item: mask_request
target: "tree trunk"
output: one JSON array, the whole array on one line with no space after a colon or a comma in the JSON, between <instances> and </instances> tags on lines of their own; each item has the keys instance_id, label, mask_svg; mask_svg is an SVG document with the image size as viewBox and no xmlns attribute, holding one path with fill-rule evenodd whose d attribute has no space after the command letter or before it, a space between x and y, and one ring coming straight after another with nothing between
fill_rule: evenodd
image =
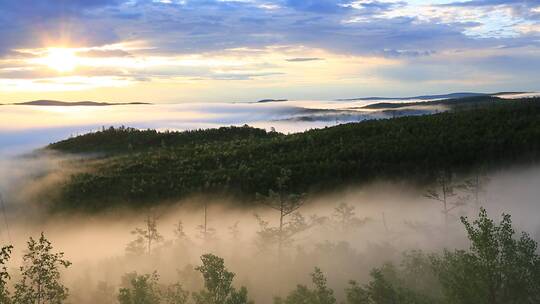
<instances>
[{"instance_id":1,"label":"tree trunk","mask_svg":"<svg viewBox=\"0 0 540 304\"><path fill-rule=\"evenodd\" d=\"M278 262L281 262L282 255L283 239L283 229L284 219L284 215L283 204L280 211L280 222L279 226L278 245Z\"/></svg>"},{"instance_id":2,"label":"tree trunk","mask_svg":"<svg viewBox=\"0 0 540 304\"><path fill-rule=\"evenodd\" d=\"M203 235L205 243L207 240L207 214L208 216L207 209L207 202L205 202L204 209L204 235Z\"/></svg>"}]
</instances>

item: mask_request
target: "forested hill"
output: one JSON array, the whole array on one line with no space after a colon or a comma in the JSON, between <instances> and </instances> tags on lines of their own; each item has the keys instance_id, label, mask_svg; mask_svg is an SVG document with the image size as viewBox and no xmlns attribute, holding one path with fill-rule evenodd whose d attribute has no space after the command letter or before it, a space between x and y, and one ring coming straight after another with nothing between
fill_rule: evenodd
<instances>
[{"instance_id":1,"label":"forested hill","mask_svg":"<svg viewBox=\"0 0 540 304\"><path fill-rule=\"evenodd\" d=\"M403 178L429 183L440 170L465 171L481 166L496 166L513 162L534 161L540 159L540 98L516 101L498 102L487 107L422 116L366 121L288 135L246 127L236 127L176 133L160 133L153 131L140 131L128 128L106 130L66 140L49 146L50 149L68 152L105 152L109 155L88 163L87 172L74 174L63 184L55 207L60 208L77 208L95 211L120 204L128 204L135 207L182 198L195 193L226 193L250 200L255 194L277 189L277 178L287 175L287 182L281 190L291 193L318 191L355 183L360 183L379 178Z\"/></svg>"},{"instance_id":2,"label":"forested hill","mask_svg":"<svg viewBox=\"0 0 540 304\"><path fill-rule=\"evenodd\" d=\"M243 127L225 127L217 129L194 130L179 132L159 132L155 130L140 130L128 127L112 128L103 128L101 131L75 137L49 145L48 148L54 150L71 153L96 153L109 155L114 154L130 153L140 151L146 151L150 149L155 149L192 146L226 142L231 142L241 140L250 140L270 138L283 135L275 132L269 133L262 129L258 129L245 126Z\"/></svg>"}]
</instances>

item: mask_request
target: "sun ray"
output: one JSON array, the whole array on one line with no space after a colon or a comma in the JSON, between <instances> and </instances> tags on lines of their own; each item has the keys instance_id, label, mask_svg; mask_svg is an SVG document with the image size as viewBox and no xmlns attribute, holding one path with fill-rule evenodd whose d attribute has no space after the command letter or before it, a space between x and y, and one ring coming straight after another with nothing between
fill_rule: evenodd
<instances>
[{"instance_id":1,"label":"sun ray","mask_svg":"<svg viewBox=\"0 0 540 304\"><path fill-rule=\"evenodd\" d=\"M78 64L79 59L76 54L76 50L67 48L48 48L46 57L42 58L42 62L50 68L62 73L69 72L75 70Z\"/></svg>"}]
</instances>

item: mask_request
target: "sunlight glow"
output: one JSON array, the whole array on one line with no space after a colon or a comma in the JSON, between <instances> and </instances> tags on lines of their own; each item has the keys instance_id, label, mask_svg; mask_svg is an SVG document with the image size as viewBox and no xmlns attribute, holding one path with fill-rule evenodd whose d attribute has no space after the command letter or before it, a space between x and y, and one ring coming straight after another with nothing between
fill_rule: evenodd
<instances>
[{"instance_id":1,"label":"sunlight glow","mask_svg":"<svg viewBox=\"0 0 540 304\"><path fill-rule=\"evenodd\" d=\"M51 68L59 72L68 72L72 71L77 67L79 58L76 55L76 51L72 49L64 48L48 48L47 56L43 58L43 63L44 63Z\"/></svg>"}]
</instances>

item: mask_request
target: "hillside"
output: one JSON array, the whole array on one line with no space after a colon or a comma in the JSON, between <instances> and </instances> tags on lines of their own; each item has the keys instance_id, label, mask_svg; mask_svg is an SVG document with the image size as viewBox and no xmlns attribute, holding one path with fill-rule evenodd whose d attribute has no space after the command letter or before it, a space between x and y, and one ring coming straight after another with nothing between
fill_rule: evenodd
<instances>
[{"instance_id":1,"label":"hillside","mask_svg":"<svg viewBox=\"0 0 540 304\"><path fill-rule=\"evenodd\" d=\"M185 147L200 145L217 144L242 140L271 138L281 135L278 133L269 133L264 130L246 127L225 127L217 129L198 130L194 130L179 132L159 132L155 130L142 130L126 127L115 128L109 127L97 132L75 137L52 144L47 147L50 149L68 153L91 153L111 155L138 152L142 152L155 149L163 149Z\"/></svg>"},{"instance_id":2,"label":"hillside","mask_svg":"<svg viewBox=\"0 0 540 304\"><path fill-rule=\"evenodd\" d=\"M225 193L248 199L277 188L276 180L286 172L290 179L283 190L292 193L320 191L350 184L366 182L378 178L404 178L411 181L430 182L440 170L466 172L481 166L494 167L516 162L537 161L540 155L540 98L508 102L495 102L486 107L421 116L369 121L287 135L247 127L163 133L150 130L142 131L128 128L110 129L69 139L49 146L52 150L74 153L106 153L99 161L89 162L87 172L73 175L62 185L56 208L99 210L121 204L137 206L178 199L194 193Z\"/></svg>"}]
</instances>

